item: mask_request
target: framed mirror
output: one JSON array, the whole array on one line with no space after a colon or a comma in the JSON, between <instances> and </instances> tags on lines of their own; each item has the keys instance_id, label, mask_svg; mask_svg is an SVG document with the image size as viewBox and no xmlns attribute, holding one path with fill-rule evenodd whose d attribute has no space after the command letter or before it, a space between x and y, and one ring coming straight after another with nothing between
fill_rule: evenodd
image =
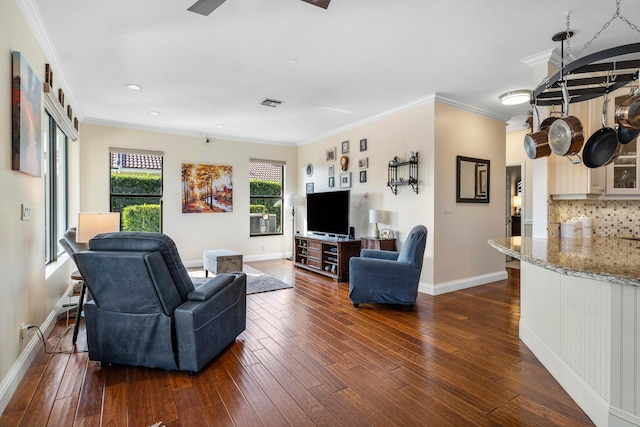
<instances>
[{"instance_id":1,"label":"framed mirror","mask_svg":"<svg viewBox=\"0 0 640 427\"><path fill-rule=\"evenodd\" d=\"M490 161L485 159L481 159L461 156L457 156L456 175L456 202L463 203L489 203L490 199Z\"/></svg>"}]
</instances>

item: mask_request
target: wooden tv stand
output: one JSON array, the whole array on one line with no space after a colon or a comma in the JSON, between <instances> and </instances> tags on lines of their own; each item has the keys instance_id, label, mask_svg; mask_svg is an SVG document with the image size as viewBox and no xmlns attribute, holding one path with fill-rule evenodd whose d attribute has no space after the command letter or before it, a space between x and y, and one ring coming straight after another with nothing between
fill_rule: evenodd
<instances>
[{"instance_id":1,"label":"wooden tv stand","mask_svg":"<svg viewBox=\"0 0 640 427\"><path fill-rule=\"evenodd\" d=\"M309 237L304 236L295 236L295 266L319 273L332 278L340 282L347 281L349 274L349 259L354 256L360 256L361 240L356 240L329 238L320 236Z\"/></svg>"}]
</instances>

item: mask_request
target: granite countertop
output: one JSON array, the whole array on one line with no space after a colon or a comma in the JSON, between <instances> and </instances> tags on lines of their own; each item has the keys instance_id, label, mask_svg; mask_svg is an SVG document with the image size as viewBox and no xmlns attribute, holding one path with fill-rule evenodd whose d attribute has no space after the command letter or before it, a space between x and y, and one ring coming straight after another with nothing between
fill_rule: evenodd
<instances>
[{"instance_id":1,"label":"granite countertop","mask_svg":"<svg viewBox=\"0 0 640 427\"><path fill-rule=\"evenodd\" d=\"M512 237L489 239L488 244L503 253L526 262L563 274L626 285L640 286L640 241L611 237L599 237L570 239L554 237L547 238Z\"/></svg>"}]
</instances>

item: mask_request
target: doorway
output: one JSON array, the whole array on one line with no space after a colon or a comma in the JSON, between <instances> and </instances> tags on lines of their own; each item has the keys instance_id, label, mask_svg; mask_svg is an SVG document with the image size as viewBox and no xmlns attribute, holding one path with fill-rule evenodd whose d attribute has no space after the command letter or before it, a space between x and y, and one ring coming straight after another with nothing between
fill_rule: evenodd
<instances>
[{"instance_id":1,"label":"doorway","mask_svg":"<svg viewBox=\"0 0 640 427\"><path fill-rule=\"evenodd\" d=\"M520 163L507 165L506 170L505 195L505 237L523 236L523 222L522 220L524 208L523 204L524 200L524 188L522 179L523 175L523 165ZM517 259L507 256L506 261L508 265L518 263Z\"/></svg>"}]
</instances>

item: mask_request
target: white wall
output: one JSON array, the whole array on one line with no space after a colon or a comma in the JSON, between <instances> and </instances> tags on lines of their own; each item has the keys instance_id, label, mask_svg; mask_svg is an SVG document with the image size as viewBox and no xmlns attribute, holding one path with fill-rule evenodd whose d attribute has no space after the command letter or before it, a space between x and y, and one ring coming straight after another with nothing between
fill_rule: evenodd
<instances>
[{"instance_id":1,"label":"white wall","mask_svg":"<svg viewBox=\"0 0 640 427\"><path fill-rule=\"evenodd\" d=\"M21 366L17 362L30 342L30 349L40 344L33 340L21 340L19 331L21 323L44 326L46 320L51 318L51 310L68 285L70 268L64 261L56 263L45 270L44 256L44 179L11 170L11 142L12 138L11 109L11 51L20 51L40 80L44 82L45 58L14 1L3 1L0 5L0 100L0 125L3 147L0 151L0 201L0 270L2 274L2 297L0 303L0 413L4 408L8 399L28 364L28 359ZM32 216L30 221L21 221L20 216L21 203L31 207Z\"/></svg>"},{"instance_id":2,"label":"white wall","mask_svg":"<svg viewBox=\"0 0 640 427\"><path fill-rule=\"evenodd\" d=\"M314 174L310 179L302 175L297 188L303 195L306 182L313 182L315 191L327 191L327 170L331 162L326 161L326 150L335 147L340 151L341 141L350 141L349 170L352 174L352 188L351 225L355 227L357 237L373 235L373 225L368 223L368 209L383 209L391 212L390 228L395 232L399 249L413 225L422 224L428 228L427 245L421 278L421 291L436 294L501 279L504 274L504 257L487 246L488 238L504 235L504 194L502 190L505 177L505 123L437 102L434 97L421 105L363 124L303 146L298 149L298 163L303 166L310 162L314 167ZM491 160L490 204L455 204L456 154ZM419 153L419 194L415 194L409 187L400 187L397 196L386 186L388 162L395 156L405 158L412 150ZM368 156L367 183L358 183L358 159ZM361 138L368 138L367 152L359 152L358 143ZM443 214L442 208L444 204L452 204L452 214Z\"/></svg>"},{"instance_id":3,"label":"white wall","mask_svg":"<svg viewBox=\"0 0 640 427\"><path fill-rule=\"evenodd\" d=\"M435 264L434 285L449 290L459 289L474 282L483 282L497 280L504 271L504 256L488 248L487 239L504 236L505 224L505 193L504 188L506 176L505 159L505 123L474 113L440 103L436 103L435 114L435 181L434 206L435 228L434 232L435 246ZM456 203L456 159L457 155L490 160L490 203ZM451 205L452 209L451 213L444 213L444 205Z\"/></svg>"},{"instance_id":4,"label":"white wall","mask_svg":"<svg viewBox=\"0 0 640 427\"><path fill-rule=\"evenodd\" d=\"M286 161L285 195L291 194L296 187L297 176L303 173L297 166L295 147L240 142L215 139L213 143L206 145L204 137L198 137L95 125L81 124L82 140L80 147L80 211L109 211L109 147L164 151L163 182L163 231L175 241L182 259L188 265L202 264L202 250L225 248L243 253L245 260L252 260L284 257L291 254L290 228L291 224L290 210L285 207L283 219L285 236L249 237L249 162L250 158ZM233 213L193 213L183 214L181 210L181 163L219 164L232 166L233 200Z\"/></svg>"}]
</instances>

